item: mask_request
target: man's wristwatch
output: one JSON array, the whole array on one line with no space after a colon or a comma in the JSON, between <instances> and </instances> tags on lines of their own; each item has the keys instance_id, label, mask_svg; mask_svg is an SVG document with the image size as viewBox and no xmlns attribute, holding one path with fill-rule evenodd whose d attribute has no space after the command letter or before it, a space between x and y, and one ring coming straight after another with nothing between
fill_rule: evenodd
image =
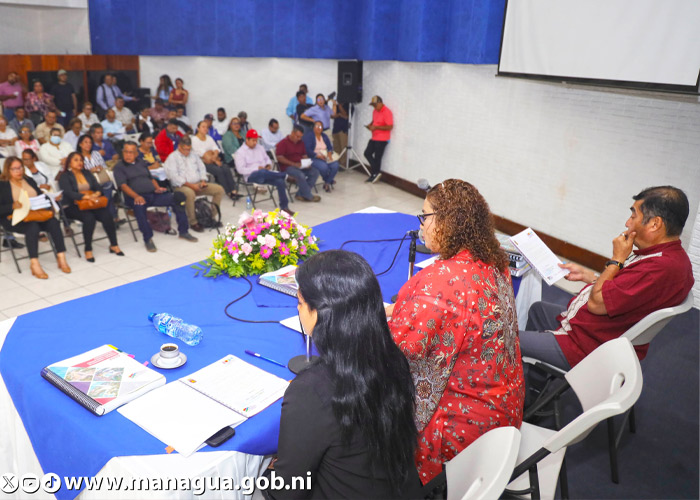
<instances>
[{"instance_id":1,"label":"man's wristwatch","mask_svg":"<svg viewBox=\"0 0 700 500\"><path fill-rule=\"evenodd\" d=\"M618 266L620 270L622 270L624 266L623 263L620 262L615 260L608 260L605 264L606 269L608 266L613 265Z\"/></svg>"}]
</instances>

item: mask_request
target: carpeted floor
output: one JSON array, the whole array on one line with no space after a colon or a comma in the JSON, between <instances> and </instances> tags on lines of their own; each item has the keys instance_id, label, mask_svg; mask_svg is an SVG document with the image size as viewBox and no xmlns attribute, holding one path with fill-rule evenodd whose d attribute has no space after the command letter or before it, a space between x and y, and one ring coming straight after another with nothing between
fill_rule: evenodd
<instances>
[{"instance_id":1,"label":"carpeted floor","mask_svg":"<svg viewBox=\"0 0 700 500\"><path fill-rule=\"evenodd\" d=\"M692 309L686 313L672 320L653 342L646 358L642 363L644 382L643 392L635 407L637 427L636 435L624 432L619 450L620 484L614 484L610 478L606 424L600 424L584 441L569 448L566 453L568 472L570 498L605 499L644 499L699 498L699 355L700 311ZM572 296L557 288L544 285L543 300L565 305ZM569 421L581 411L574 395L565 413L565 422Z\"/></svg>"}]
</instances>

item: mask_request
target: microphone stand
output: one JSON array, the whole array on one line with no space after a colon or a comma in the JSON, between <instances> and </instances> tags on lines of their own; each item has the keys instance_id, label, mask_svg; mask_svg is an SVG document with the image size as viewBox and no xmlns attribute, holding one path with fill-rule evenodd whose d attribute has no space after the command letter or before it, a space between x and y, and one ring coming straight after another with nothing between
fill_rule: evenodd
<instances>
[{"instance_id":1,"label":"microphone stand","mask_svg":"<svg viewBox=\"0 0 700 500\"><path fill-rule=\"evenodd\" d=\"M302 333L305 337L306 345L306 353L301 355L296 356L290 359L288 363L288 368L293 374L298 374L309 367L317 361L319 357L311 355L311 341L309 336L305 332L300 319L300 324Z\"/></svg>"},{"instance_id":2,"label":"microphone stand","mask_svg":"<svg viewBox=\"0 0 700 500\"><path fill-rule=\"evenodd\" d=\"M411 240L409 247L409 255L408 260L409 264L408 271L408 280L410 280L414 273L415 261L416 257L417 245L418 231L409 231L408 234L410 236ZM391 297L392 303L396 302L398 294L396 294Z\"/></svg>"}]
</instances>

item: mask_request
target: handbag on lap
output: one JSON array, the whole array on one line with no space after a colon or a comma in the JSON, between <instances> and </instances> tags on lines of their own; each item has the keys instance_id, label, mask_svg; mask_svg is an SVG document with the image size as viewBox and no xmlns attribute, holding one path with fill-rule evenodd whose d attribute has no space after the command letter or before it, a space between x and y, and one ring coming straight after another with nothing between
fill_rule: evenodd
<instances>
[{"instance_id":1,"label":"handbag on lap","mask_svg":"<svg viewBox=\"0 0 700 500\"><path fill-rule=\"evenodd\" d=\"M103 195L96 198L84 198L80 200L76 200L75 203L81 211L88 210L92 210L106 207L108 203L107 197ZM81 191L82 194L86 195L90 195L94 193L93 191Z\"/></svg>"}]
</instances>

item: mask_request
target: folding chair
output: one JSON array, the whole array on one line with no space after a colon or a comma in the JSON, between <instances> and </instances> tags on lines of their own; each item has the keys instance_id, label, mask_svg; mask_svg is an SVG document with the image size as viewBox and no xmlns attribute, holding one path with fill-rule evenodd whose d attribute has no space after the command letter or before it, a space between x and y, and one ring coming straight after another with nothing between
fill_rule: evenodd
<instances>
[{"instance_id":1,"label":"folding chair","mask_svg":"<svg viewBox=\"0 0 700 500\"><path fill-rule=\"evenodd\" d=\"M236 171L236 179L239 187L243 186L246 192L246 196L250 198L254 209L256 207L256 203L272 200L275 209L278 205L274 197L274 190L272 186L268 184L257 184L244 181L242 176ZM264 191L263 198L258 198L259 193L258 188ZM239 188L239 194L241 194ZM235 200L234 205L235 207Z\"/></svg>"},{"instance_id":2,"label":"folding chair","mask_svg":"<svg viewBox=\"0 0 700 500\"><path fill-rule=\"evenodd\" d=\"M10 244L9 244L8 248L4 248L1 243L0 244L0 263L1 261L3 252L9 251L12 257L16 267L17 272L21 274L21 269L19 265L19 261L22 260L29 259L28 255L18 257L15 252L15 248ZM39 255L45 254L53 251L55 257L57 254L56 249L53 241L48 233L47 235L48 241L51 247L50 250L39 251ZM1 242L5 240L5 236L10 233L3 228L0 224L0 242ZM12 234L21 234L21 233L11 233ZM27 250L22 250L25 252Z\"/></svg>"},{"instance_id":3,"label":"folding chair","mask_svg":"<svg viewBox=\"0 0 700 500\"><path fill-rule=\"evenodd\" d=\"M621 337L629 340L633 346L649 344L655 337L675 316L685 313L693 307L694 299L692 290L683 302L677 306L661 309L653 312L643 318L624 333ZM615 484L619 484L618 450L626 422L629 423L630 432L635 434L636 428L634 406L623 416L622 421L617 429L613 418L607 420L610 463L611 471L611 479ZM567 372L537 359L524 357L523 362L529 364L535 369L546 374L548 379L546 384L541 396L546 397L549 388L554 380L564 378ZM561 428L560 420L561 416L561 410L559 404L559 396L552 398L555 428ZM534 405L525 412L524 420L529 421L534 417L542 406L538 405L536 400L537 412L533 409Z\"/></svg>"},{"instance_id":4,"label":"folding chair","mask_svg":"<svg viewBox=\"0 0 700 500\"><path fill-rule=\"evenodd\" d=\"M541 408L556 396L571 388L579 399L583 412L559 431L543 428L524 422L520 430L522 437L516 466L505 494L520 497L553 499L559 479L562 498L568 498L568 487L564 462L566 448L584 439L599 422L624 413L638 400L642 390L642 371L636 352L628 339L618 338L605 343L599 347L557 381L557 387L536 404Z\"/></svg>"},{"instance_id":5,"label":"folding chair","mask_svg":"<svg viewBox=\"0 0 700 500\"><path fill-rule=\"evenodd\" d=\"M432 497L446 486L448 500L488 500L500 497L511 477L517 458L521 437L519 430L514 427L500 427L491 430L481 436L446 464L443 472L425 486L422 491Z\"/></svg>"}]
</instances>

